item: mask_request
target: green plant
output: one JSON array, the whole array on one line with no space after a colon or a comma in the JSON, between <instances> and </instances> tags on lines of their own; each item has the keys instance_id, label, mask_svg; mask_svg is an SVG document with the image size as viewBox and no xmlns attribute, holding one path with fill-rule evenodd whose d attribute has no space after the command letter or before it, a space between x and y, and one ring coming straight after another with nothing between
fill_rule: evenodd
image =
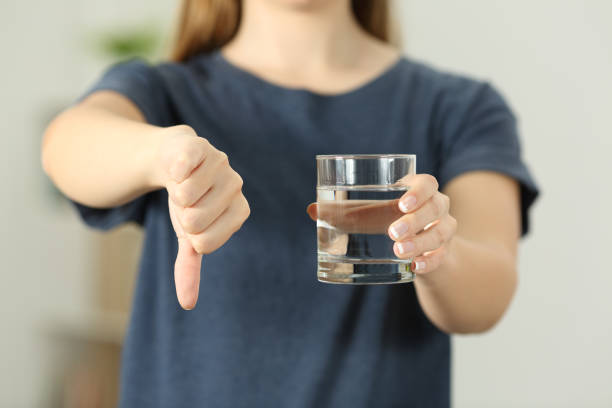
<instances>
[{"instance_id":1,"label":"green plant","mask_svg":"<svg viewBox=\"0 0 612 408\"><path fill-rule=\"evenodd\" d=\"M117 28L97 34L95 50L103 56L114 60L135 57L151 58L157 55L160 51L162 34L155 24L148 24L135 27L121 28Z\"/></svg>"}]
</instances>

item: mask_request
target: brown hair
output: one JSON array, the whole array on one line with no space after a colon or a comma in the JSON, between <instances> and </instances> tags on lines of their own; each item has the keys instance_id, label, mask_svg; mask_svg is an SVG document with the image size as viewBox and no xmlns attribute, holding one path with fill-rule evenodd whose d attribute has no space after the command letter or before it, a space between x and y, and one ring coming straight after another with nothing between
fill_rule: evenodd
<instances>
[{"instance_id":1,"label":"brown hair","mask_svg":"<svg viewBox=\"0 0 612 408\"><path fill-rule=\"evenodd\" d=\"M175 42L171 52L171 59L175 61L184 61L197 54L209 52L223 46L233 38L237 31L240 22L241 12L241 0L182 0ZM352 9L358 22L368 33L385 42L390 42L389 13L389 7L388 0L351 0Z\"/></svg>"}]
</instances>

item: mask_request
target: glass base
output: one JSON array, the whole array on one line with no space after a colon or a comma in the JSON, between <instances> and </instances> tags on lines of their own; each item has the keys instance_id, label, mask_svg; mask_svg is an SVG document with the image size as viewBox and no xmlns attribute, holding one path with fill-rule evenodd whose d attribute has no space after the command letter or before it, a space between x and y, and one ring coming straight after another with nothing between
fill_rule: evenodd
<instances>
[{"instance_id":1,"label":"glass base","mask_svg":"<svg viewBox=\"0 0 612 408\"><path fill-rule=\"evenodd\" d=\"M357 263L335 262L319 262L317 275L319 282L338 284L384 284L407 283L413 281L415 275L410 269L410 263Z\"/></svg>"}]
</instances>

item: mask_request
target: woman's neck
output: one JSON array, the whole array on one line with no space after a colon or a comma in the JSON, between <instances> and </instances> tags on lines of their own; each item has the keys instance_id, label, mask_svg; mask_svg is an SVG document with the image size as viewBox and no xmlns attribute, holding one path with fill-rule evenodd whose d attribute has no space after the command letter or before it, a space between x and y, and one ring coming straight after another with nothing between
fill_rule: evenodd
<instances>
[{"instance_id":1,"label":"woman's neck","mask_svg":"<svg viewBox=\"0 0 612 408\"><path fill-rule=\"evenodd\" d=\"M229 61L266 79L286 86L307 88L324 92L339 92L356 86L381 72L397 59L398 53L394 48L375 39L366 33L358 24L353 14L349 0L324 0L305 6L274 5L271 1L257 0L244 0L240 27L234 39L223 48L222 52ZM338 84L340 76L346 79ZM335 84L327 85L326 80Z\"/></svg>"}]
</instances>

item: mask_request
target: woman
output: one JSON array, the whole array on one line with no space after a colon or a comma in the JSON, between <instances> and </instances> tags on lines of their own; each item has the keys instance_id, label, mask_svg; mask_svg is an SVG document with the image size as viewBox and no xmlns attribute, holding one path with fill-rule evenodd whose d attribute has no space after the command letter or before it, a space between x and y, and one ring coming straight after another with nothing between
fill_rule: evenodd
<instances>
[{"instance_id":1,"label":"woman","mask_svg":"<svg viewBox=\"0 0 612 408\"><path fill-rule=\"evenodd\" d=\"M143 225L146 235L130 325L124 347L120 397L122 407L181 407L204 406L294 407L449 406L449 334L482 332L493 326L506 310L515 289L517 240L527 229L527 210L536 195L536 188L521 160L514 117L498 93L487 84L437 71L403 57L388 42L387 3L379 0L186 0L172 62L152 67L136 60L115 66L75 105L57 117L48 127L43 144L43 167L59 188L73 200L87 224L106 229L131 220ZM315 277L315 227L303 210L314 197L315 176L314 155L328 153L416 153L421 174L407 180L410 188L398 205L403 214L388 228L398 258L416 257L412 266L418 275L413 284L368 287L318 284Z\"/></svg>"}]
</instances>

